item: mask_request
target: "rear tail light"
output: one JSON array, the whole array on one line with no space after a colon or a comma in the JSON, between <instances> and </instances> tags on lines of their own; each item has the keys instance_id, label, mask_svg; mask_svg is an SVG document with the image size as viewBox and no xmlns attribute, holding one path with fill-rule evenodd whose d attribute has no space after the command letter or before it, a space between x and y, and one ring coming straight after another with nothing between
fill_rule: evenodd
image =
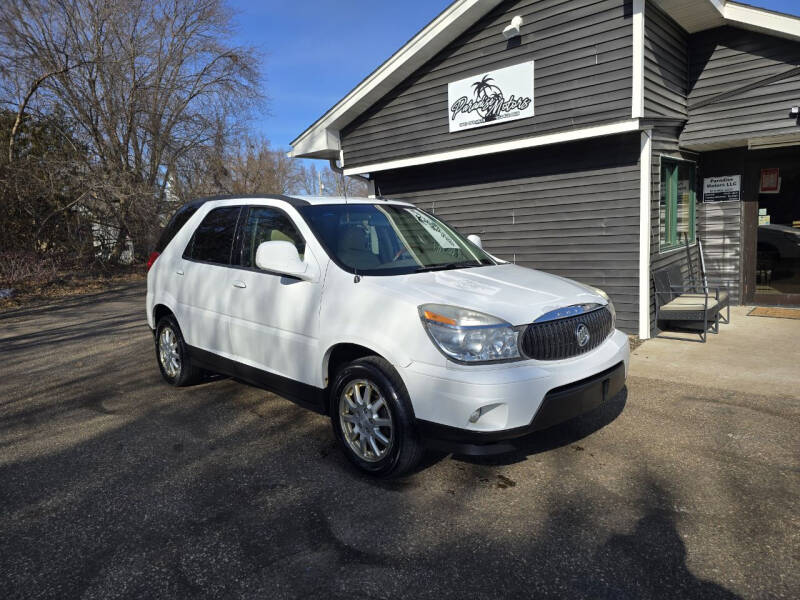
<instances>
[{"instance_id":1,"label":"rear tail light","mask_svg":"<svg viewBox=\"0 0 800 600\"><path fill-rule=\"evenodd\" d=\"M147 263L147 269L149 272L149 270L160 255L160 253L156 251L153 251L149 256Z\"/></svg>"}]
</instances>

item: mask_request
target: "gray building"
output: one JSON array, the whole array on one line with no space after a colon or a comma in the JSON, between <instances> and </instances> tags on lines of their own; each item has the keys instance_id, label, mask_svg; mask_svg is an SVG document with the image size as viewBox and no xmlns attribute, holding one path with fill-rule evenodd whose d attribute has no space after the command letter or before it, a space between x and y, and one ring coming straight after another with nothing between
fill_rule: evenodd
<instances>
[{"instance_id":1,"label":"gray building","mask_svg":"<svg viewBox=\"0 0 800 600\"><path fill-rule=\"evenodd\" d=\"M620 329L647 339L656 329L651 271L677 263L685 266L701 238L710 284L728 288L735 302L800 305L800 18L719 0L457 0L292 142L292 156L330 160L347 174L367 177L378 195L407 199L447 220L463 233L480 235L486 248L501 258L605 288L616 304Z\"/></svg>"}]
</instances>

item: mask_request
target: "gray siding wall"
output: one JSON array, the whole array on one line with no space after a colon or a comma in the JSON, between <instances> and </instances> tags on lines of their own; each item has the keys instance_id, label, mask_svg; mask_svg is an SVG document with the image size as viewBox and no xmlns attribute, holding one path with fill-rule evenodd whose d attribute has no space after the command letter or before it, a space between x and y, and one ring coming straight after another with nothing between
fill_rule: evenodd
<instances>
[{"instance_id":1,"label":"gray siding wall","mask_svg":"<svg viewBox=\"0 0 800 600\"><path fill-rule=\"evenodd\" d=\"M631 117L632 43L632 0L518 0L504 2L373 106L341 131L345 165L351 167L386 160L457 149L493 142L589 126ZM526 61L535 59L534 117L452 133L448 131L447 83L472 75ZM501 33L515 14L524 17L520 44L508 44Z\"/></svg>"},{"instance_id":2,"label":"gray siding wall","mask_svg":"<svg viewBox=\"0 0 800 600\"><path fill-rule=\"evenodd\" d=\"M443 218L465 235L479 234L488 251L506 260L580 281L606 290L614 301L618 314L618 328L636 334L638 323L639 133L594 140L377 173L376 182L384 196L407 199Z\"/></svg>"},{"instance_id":3,"label":"gray siding wall","mask_svg":"<svg viewBox=\"0 0 800 600\"><path fill-rule=\"evenodd\" d=\"M646 117L661 117L681 119L687 119L688 61L688 34L666 14L648 0L645 10L644 79L644 105Z\"/></svg>"},{"instance_id":4,"label":"gray siding wall","mask_svg":"<svg viewBox=\"0 0 800 600\"><path fill-rule=\"evenodd\" d=\"M789 110L800 98L800 43L729 27L723 27L690 36L689 97L689 121L681 136L681 145L699 148L712 148L714 143L735 140L745 140L750 137L800 132L796 119L789 118Z\"/></svg>"}]
</instances>

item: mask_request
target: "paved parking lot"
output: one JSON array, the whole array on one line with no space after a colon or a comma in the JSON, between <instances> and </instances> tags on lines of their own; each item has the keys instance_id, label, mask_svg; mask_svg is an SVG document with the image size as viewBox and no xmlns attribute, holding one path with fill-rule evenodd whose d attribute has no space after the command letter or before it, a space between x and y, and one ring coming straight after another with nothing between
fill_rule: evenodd
<instances>
[{"instance_id":1,"label":"paved parking lot","mask_svg":"<svg viewBox=\"0 0 800 600\"><path fill-rule=\"evenodd\" d=\"M800 399L766 384L760 394L687 382L633 375L625 392L595 414L528 439L515 454L490 460L431 455L417 473L401 481L379 482L353 472L334 445L328 421L279 398L226 379L176 391L161 383L143 315L143 286L0 315L0 598L384 598L404 596L415 598L797 598L799 587Z\"/></svg>"}]
</instances>

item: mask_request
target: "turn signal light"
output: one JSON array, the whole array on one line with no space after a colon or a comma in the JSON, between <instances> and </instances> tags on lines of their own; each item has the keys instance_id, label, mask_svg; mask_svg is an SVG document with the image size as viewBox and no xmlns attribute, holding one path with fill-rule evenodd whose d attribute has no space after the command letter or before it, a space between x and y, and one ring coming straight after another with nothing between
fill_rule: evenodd
<instances>
[{"instance_id":1,"label":"turn signal light","mask_svg":"<svg viewBox=\"0 0 800 600\"><path fill-rule=\"evenodd\" d=\"M424 315L425 319L435 322L454 326L457 324L455 320L428 310L424 310Z\"/></svg>"}]
</instances>

